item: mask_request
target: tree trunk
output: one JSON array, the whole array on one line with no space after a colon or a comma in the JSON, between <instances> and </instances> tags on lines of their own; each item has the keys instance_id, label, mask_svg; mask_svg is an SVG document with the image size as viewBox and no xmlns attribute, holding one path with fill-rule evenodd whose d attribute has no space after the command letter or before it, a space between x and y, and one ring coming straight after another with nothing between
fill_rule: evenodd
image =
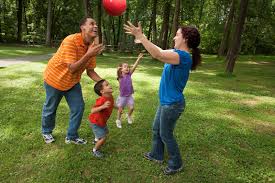
<instances>
[{"instance_id":1,"label":"tree trunk","mask_svg":"<svg viewBox=\"0 0 275 183\"><path fill-rule=\"evenodd\" d=\"M3 22L3 25L5 25L5 21L6 19L5 15L6 9L6 4L5 0L2 2L4 3L0 3L1 7L1 13L0 11L2 19ZM1 29L0 32L3 33L5 33L6 32L4 28L4 26L2 30L1 24L2 26L2 22L1 23L0 21L0 25ZM1 33L0 35L0 42L3 42L4 41Z\"/></svg>"},{"instance_id":2,"label":"tree trunk","mask_svg":"<svg viewBox=\"0 0 275 183\"><path fill-rule=\"evenodd\" d=\"M123 51L125 51L125 49L130 47L129 44L128 40L129 36L128 37L126 33L124 33L122 34L122 38L121 42L124 44L120 44L120 48L119 49ZM123 21L125 25L126 23L127 25L127 21L129 21L129 15L130 7L128 4L127 7L125 14L123 15L124 19ZM133 44L133 42L129 43L132 44Z\"/></svg>"},{"instance_id":3,"label":"tree trunk","mask_svg":"<svg viewBox=\"0 0 275 183\"><path fill-rule=\"evenodd\" d=\"M229 14L226 22L224 27L224 31L223 38L222 38L218 52L218 57L225 56L228 44L230 32L235 10L235 0L232 0L230 7Z\"/></svg>"},{"instance_id":4,"label":"tree trunk","mask_svg":"<svg viewBox=\"0 0 275 183\"><path fill-rule=\"evenodd\" d=\"M51 46L51 39L52 23L52 0L48 0L48 5L47 20L47 25L46 40L46 44L47 46Z\"/></svg>"},{"instance_id":5,"label":"tree trunk","mask_svg":"<svg viewBox=\"0 0 275 183\"><path fill-rule=\"evenodd\" d=\"M153 33L151 41L152 39L153 43L156 43L156 18L157 4L157 0L153 0L152 12L151 19L149 27L149 31L148 32L147 37L150 41L151 34L152 29L153 31Z\"/></svg>"},{"instance_id":6,"label":"tree trunk","mask_svg":"<svg viewBox=\"0 0 275 183\"><path fill-rule=\"evenodd\" d=\"M102 2L100 1L98 1L98 15L97 19L98 17L97 23L98 27L98 31L99 43L102 43Z\"/></svg>"},{"instance_id":7,"label":"tree trunk","mask_svg":"<svg viewBox=\"0 0 275 183\"><path fill-rule=\"evenodd\" d=\"M3 15L2 14L4 14L4 1L2 5L2 3L0 3L1 14L0 14L1 19L0 24L0 42L3 42L2 33L2 21Z\"/></svg>"},{"instance_id":8,"label":"tree trunk","mask_svg":"<svg viewBox=\"0 0 275 183\"><path fill-rule=\"evenodd\" d=\"M122 16L117 17L119 18L118 26L116 27L118 27L116 40L115 44L115 46L116 44L118 49L120 38L120 34L121 34L120 30L121 32L122 22Z\"/></svg>"},{"instance_id":9,"label":"tree trunk","mask_svg":"<svg viewBox=\"0 0 275 183\"><path fill-rule=\"evenodd\" d=\"M86 16L91 16L91 9L90 4L90 0L83 0L84 10L85 17Z\"/></svg>"},{"instance_id":10,"label":"tree trunk","mask_svg":"<svg viewBox=\"0 0 275 183\"><path fill-rule=\"evenodd\" d=\"M240 11L238 19L238 24L237 24L234 36L233 41L231 45L231 49L228 51L226 60L227 60L226 74L227 73L232 74L234 69L235 62L238 54L241 42L241 37L243 30L244 25L247 12L248 2L248 0L241 0L240 5Z\"/></svg>"},{"instance_id":11,"label":"tree trunk","mask_svg":"<svg viewBox=\"0 0 275 183\"><path fill-rule=\"evenodd\" d=\"M161 31L159 39L159 41L161 48L166 49L167 47L167 42L169 26L169 18L170 14L171 2L170 0L166 0L165 3L164 7L163 20Z\"/></svg>"},{"instance_id":12,"label":"tree trunk","mask_svg":"<svg viewBox=\"0 0 275 183\"><path fill-rule=\"evenodd\" d=\"M199 19L198 26L201 22L201 21L203 13L204 3L205 5L205 0L201 0L201 4L199 14Z\"/></svg>"},{"instance_id":13,"label":"tree trunk","mask_svg":"<svg viewBox=\"0 0 275 183\"><path fill-rule=\"evenodd\" d=\"M104 40L106 45L109 45L110 44L110 40L108 36L109 35L111 34L107 33L108 27L107 29L106 21L104 21L102 22L103 30Z\"/></svg>"},{"instance_id":14,"label":"tree trunk","mask_svg":"<svg viewBox=\"0 0 275 183\"><path fill-rule=\"evenodd\" d=\"M175 36L178 29L179 24L179 20L180 4L180 0L176 0L175 7L175 11L173 20L172 33L172 37L173 37ZM173 49L174 45L174 41L171 42L171 46Z\"/></svg>"},{"instance_id":15,"label":"tree trunk","mask_svg":"<svg viewBox=\"0 0 275 183\"><path fill-rule=\"evenodd\" d=\"M2 34L1 33L2 33L2 29L1 24L3 23L0 22L0 42L3 42ZM2 7L1 8L2 10Z\"/></svg>"},{"instance_id":16,"label":"tree trunk","mask_svg":"<svg viewBox=\"0 0 275 183\"><path fill-rule=\"evenodd\" d=\"M116 41L116 29L114 17L110 16L109 15L111 22L112 32L113 36L113 40L112 41L114 47L116 43L115 39Z\"/></svg>"},{"instance_id":17,"label":"tree trunk","mask_svg":"<svg viewBox=\"0 0 275 183\"><path fill-rule=\"evenodd\" d=\"M29 34L28 21L26 13L26 10L28 2L26 1L25 0L23 8L23 12L25 24L26 34L28 35Z\"/></svg>"},{"instance_id":18,"label":"tree trunk","mask_svg":"<svg viewBox=\"0 0 275 183\"><path fill-rule=\"evenodd\" d=\"M17 3L17 42L21 42L22 40L22 14L23 0L18 0Z\"/></svg>"}]
</instances>

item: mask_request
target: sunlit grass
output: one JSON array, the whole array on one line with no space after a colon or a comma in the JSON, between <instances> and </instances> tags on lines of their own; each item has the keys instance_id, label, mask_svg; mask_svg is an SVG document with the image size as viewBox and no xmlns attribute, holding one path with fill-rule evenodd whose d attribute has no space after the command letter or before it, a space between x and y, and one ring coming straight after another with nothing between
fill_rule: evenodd
<instances>
[{"instance_id":1,"label":"sunlit grass","mask_svg":"<svg viewBox=\"0 0 275 183\"><path fill-rule=\"evenodd\" d=\"M50 53L55 52L56 48L41 47L35 47L17 46L18 47L4 45L0 45L0 58L6 58L21 57L31 55L38 55Z\"/></svg>"},{"instance_id":2,"label":"sunlit grass","mask_svg":"<svg viewBox=\"0 0 275 183\"><path fill-rule=\"evenodd\" d=\"M171 177L164 176L161 171L163 167L147 161L142 158L142 154L150 149L151 143L151 126L158 103L158 87L163 64L153 60L147 56L141 62L133 76L135 92L135 101L134 122L130 127L123 116L122 129L117 129L114 122L116 118L116 110L112 115L108 123L110 134L106 144L102 149L106 156L101 160L95 159L90 153L93 136L87 121L88 114L97 97L93 90L94 83L84 74L81 82L86 106L81 127L79 131L81 136L90 141L86 146L65 145L64 140L68 126L69 110L64 98L61 102L57 112L56 127L54 134L56 142L50 145L44 144L41 135L41 111L45 96L42 73L46 65L47 61L14 65L0 70L0 154L1 158L0 169L0 182L181 182L274 182L274 170L275 98L275 72L274 57L254 56L243 56L236 64L233 78L222 75L224 71L224 64L213 55L204 55L204 63L197 71L190 74L190 79L184 92L187 105L184 113L177 124L175 132L185 165L183 172ZM114 97L118 97L118 82L116 78L116 68L118 63L127 61L129 64L133 64L138 54L128 55L105 53L97 58L97 73L108 80L114 89ZM253 57L253 62L249 60Z\"/></svg>"}]
</instances>

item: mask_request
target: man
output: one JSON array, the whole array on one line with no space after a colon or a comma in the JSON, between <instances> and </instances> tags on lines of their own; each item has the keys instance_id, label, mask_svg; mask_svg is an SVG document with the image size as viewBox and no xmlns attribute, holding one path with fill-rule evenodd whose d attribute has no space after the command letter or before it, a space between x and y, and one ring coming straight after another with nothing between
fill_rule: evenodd
<instances>
[{"instance_id":1,"label":"man","mask_svg":"<svg viewBox=\"0 0 275 183\"><path fill-rule=\"evenodd\" d=\"M70 109L70 114L69 125L64 143L87 144L86 140L80 138L77 132L82 119L84 108L84 104L80 82L82 73L86 70L88 76L96 82L102 79L94 70L96 66L96 61L95 56L99 54L104 48L102 44L95 44L97 35L97 26L95 20L90 17L84 17L80 23L80 28L81 32L67 36L62 42L56 53L49 61L45 71L44 72L44 85L46 92L46 99L43 106L42 117L42 135L46 143L51 143L55 141L54 137L51 135L55 127L56 110L63 96L64 96Z\"/></svg>"}]
</instances>

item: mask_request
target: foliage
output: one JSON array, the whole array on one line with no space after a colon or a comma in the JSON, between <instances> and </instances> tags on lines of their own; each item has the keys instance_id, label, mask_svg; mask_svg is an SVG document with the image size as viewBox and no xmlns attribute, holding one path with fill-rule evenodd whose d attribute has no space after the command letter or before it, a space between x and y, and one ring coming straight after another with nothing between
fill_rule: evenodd
<instances>
[{"instance_id":1,"label":"foliage","mask_svg":"<svg viewBox=\"0 0 275 183\"><path fill-rule=\"evenodd\" d=\"M231 0L181 0L181 9L179 23L185 25L193 25L199 28L202 38L201 48L204 53L217 53L218 48L222 38L224 25L228 12ZM242 38L241 53L246 54L275 54L275 49L274 45L275 39L275 3L271 0L250 0L249 5L249 9ZM78 25L80 19L84 16L83 1L67 0L57 0L53 2L53 18L52 35L53 45L58 45L63 38L69 34L80 31ZM23 19L23 41L32 44L36 43L43 44L46 38L47 1L39 0L24 0L24 5L25 9ZM125 14L120 17L111 17L104 12L102 16L103 27L103 31L107 31L103 35L104 43L117 46L122 45L126 45L130 48L134 47L131 37L123 38L123 29L119 21L125 22ZM1 17L1 38L3 42L15 42L17 31L16 0L2 0L0 4L2 10L0 15ZM127 2L129 17L131 21L138 20L142 22L145 34L149 29L152 7L152 0L132 0ZM161 35L162 16L164 9L162 5L166 2L170 2L172 6L171 12L175 10L175 0L158 0L157 13L156 19L157 25L157 37ZM91 1L92 15L96 19L98 14L97 5L97 1ZM169 35L168 42L171 43L173 38L171 33L172 21L169 22ZM170 21L174 18L170 17Z\"/></svg>"}]
</instances>

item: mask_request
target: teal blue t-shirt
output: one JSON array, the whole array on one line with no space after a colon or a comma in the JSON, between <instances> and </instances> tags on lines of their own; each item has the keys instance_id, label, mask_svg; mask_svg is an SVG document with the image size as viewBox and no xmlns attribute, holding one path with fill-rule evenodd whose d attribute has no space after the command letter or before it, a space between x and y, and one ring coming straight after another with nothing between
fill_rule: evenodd
<instances>
[{"instance_id":1,"label":"teal blue t-shirt","mask_svg":"<svg viewBox=\"0 0 275 183\"><path fill-rule=\"evenodd\" d=\"M159 92L160 104L163 105L170 105L174 103L182 102L186 99L184 99L183 91L185 87L189 77L189 73L192 65L192 61L191 57L189 53L185 51L174 49L173 50L173 51L178 53L180 58L180 63L177 65L168 64L166 63L163 70L162 74L159 88Z\"/></svg>"}]
</instances>

